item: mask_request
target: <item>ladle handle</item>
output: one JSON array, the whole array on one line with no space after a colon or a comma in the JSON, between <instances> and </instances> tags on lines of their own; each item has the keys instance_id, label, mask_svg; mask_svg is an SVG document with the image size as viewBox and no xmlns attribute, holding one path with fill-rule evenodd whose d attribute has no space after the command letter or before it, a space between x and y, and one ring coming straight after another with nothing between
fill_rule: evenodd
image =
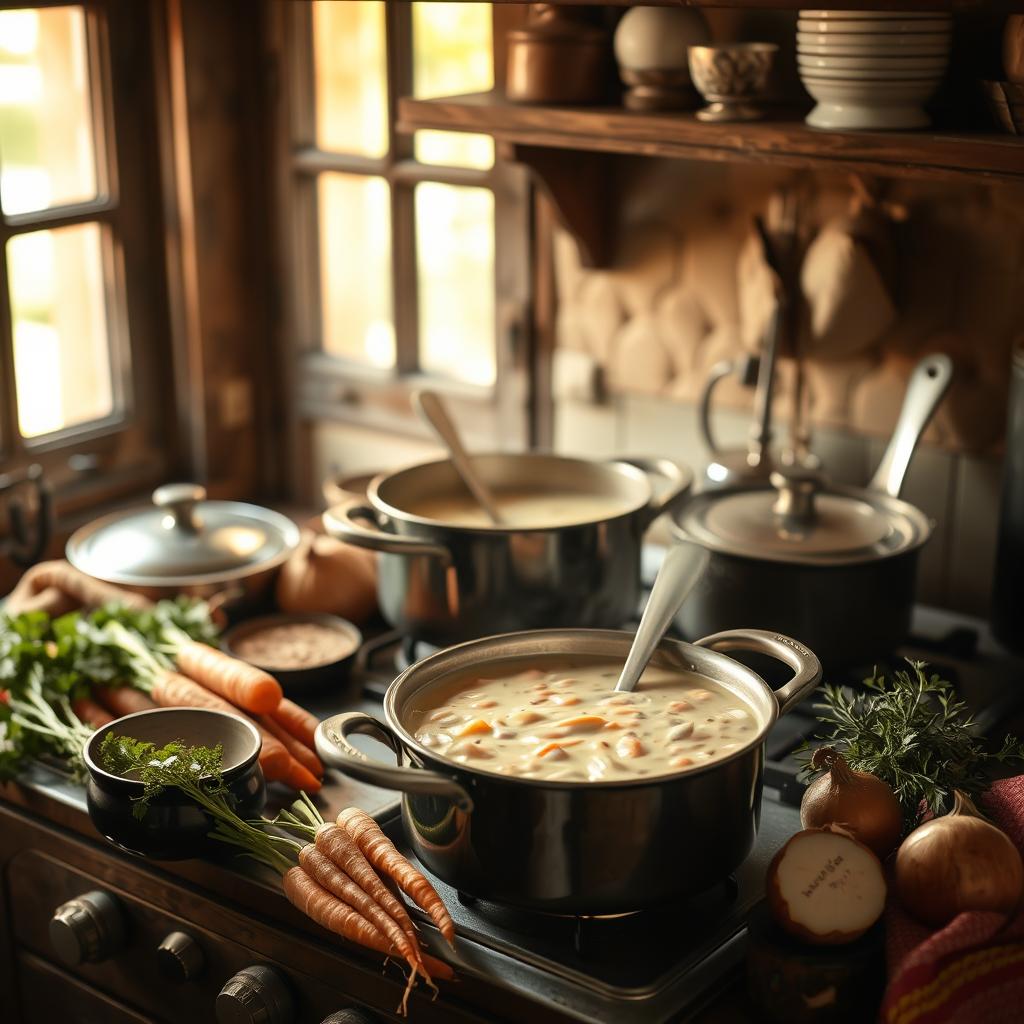
<instances>
[{"instance_id":1,"label":"ladle handle","mask_svg":"<svg viewBox=\"0 0 1024 1024\"><path fill-rule=\"evenodd\" d=\"M911 375L898 421L890 442L868 486L869 490L884 493L894 498L899 497L911 459L920 438L949 387L953 377L953 363L949 356L937 353L926 356L917 365Z\"/></svg>"},{"instance_id":2,"label":"ladle handle","mask_svg":"<svg viewBox=\"0 0 1024 1024\"><path fill-rule=\"evenodd\" d=\"M441 398L436 393L425 390L418 390L413 393L413 400L419 412L447 448L452 462L459 475L478 503L484 510L495 525L502 525L504 521L492 494L479 477Z\"/></svg>"},{"instance_id":3,"label":"ladle handle","mask_svg":"<svg viewBox=\"0 0 1024 1024\"><path fill-rule=\"evenodd\" d=\"M632 691L667 629L686 598L705 570L710 558L709 552L701 546L685 542L676 542L668 551L657 575L626 661L615 687L616 691Z\"/></svg>"}]
</instances>

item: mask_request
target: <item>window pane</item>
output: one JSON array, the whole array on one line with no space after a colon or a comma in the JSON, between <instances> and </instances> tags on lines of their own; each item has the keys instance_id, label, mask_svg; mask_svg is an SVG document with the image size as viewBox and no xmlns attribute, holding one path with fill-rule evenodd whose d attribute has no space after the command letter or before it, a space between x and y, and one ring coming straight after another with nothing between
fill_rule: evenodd
<instances>
[{"instance_id":1,"label":"window pane","mask_svg":"<svg viewBox=\"0 0 1024 1024\"><path fill-rule=\"evenodd\" d=\"M357 0L341 3L319 0L313 4L313 25L317 146L321 149L381 158L388 150L385 21L384 3L377 0Z\"/></svg>"},{"instance_id":2,"label":"window pane","mask_svg":"<svg viewBox=\"0 0 1024 1024\"><path fill-rule=\"evenodd\" d=\"M374 366L391 367L395 360L395 338L392 309L390 200L388 185L384 178L325 172L318 180L319 212L321 301L324 351Z\"/></svg>"},{"instance_id":3,"label":"window pane","mask_svg":"<svg viewBox=\"0 0 1024 1024\"><path fill-rule=\"evenodd\" d=\"M81 7L0 10L0 205L6 214L29 212L95 198L97 186L84 15Z\"/></svg>"},{"instance_id":4,"label":"window pane","mask_svg":"<svg viewBox=\"0 0 1024 1024\"><path fill-rule=\"evenodd\" d=\"M16 235L7 244L19 428L23 437L30 438L109 416L114 410L112 372L104 294L101 227L94 223Z\"/></svg>"},{"instance_id":5,"label":"window pane","mask_svg":"<svg viewBox=\"0 0 1024 1024\"><path fill-rule=\"evenodd\" d=\"M490 190L423 182L415 188L415 211L417 250L420 366L424 369L478 384L493 384L495 376L494 200Z\"/></svg>"},{"instance_id":6,"label":"window pane","mask_svg":"<svg viewBox=\"0 0 1024 1024\"><path fill-rule=\"evenodd\" d=\"M413 93L419 99L464 93L488 91L493 87L491 8L489 3L433 2L413 3ZM420 162L487 169L494 163L493 140L488 136L454 132L420 131L415 133L415 156Z\"/></svg>"}]
</instances>

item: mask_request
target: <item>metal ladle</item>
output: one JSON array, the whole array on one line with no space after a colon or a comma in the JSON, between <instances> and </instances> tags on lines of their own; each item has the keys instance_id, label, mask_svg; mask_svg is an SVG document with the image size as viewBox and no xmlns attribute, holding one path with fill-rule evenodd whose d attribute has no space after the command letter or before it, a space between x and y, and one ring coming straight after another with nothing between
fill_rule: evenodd
<instances>
[{"instance_id":1,"label":"metal ladle","mask_svg":"<svg viewBox=\"0 0 1024 1024\"><path fill-rule=\"evenodd\" d=\"M632 645L621 673L615 687L615 691L632 691L675 615L707 567L710 557L708 550L701 546L684 542L676 542L668 551L656 577Z\"/></svg>"},{"instance_id":2,"label":"metal ladle","mask_svg":"<svg viewBox=\"0 0 1024 1024\"><path fill-rule=\"evenodd\" d=\"M478 475L440 396L428 390L418 390L413 393L413 402L417 410L448 450L454 468L478 503L495 526L507 525L493 495Z\"/></svg>"}]
</instances>

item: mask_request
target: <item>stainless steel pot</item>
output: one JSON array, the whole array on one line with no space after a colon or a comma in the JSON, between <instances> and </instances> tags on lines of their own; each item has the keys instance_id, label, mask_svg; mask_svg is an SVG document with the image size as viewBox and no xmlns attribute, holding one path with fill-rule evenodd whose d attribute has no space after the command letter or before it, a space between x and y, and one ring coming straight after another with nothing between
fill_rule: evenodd
<instances>
[{"instance_id":1,"label":"stainless steel pot","mask_svg":"<svg viewBox=\"0 0 1024 1024\"><path fill-rule=\"evenodd\" d=\"M907 638L914 599L918 553L932 533L932 523L920 509L898 498L917 441L949 385L953 366L947 355L932 355L921 361L911 377L898 425L871 483L863 489L830 485L820 475L805 471L776 471L770 476L770 485L730 487L696 495L674 514L672 531L678 538L701 544L711 552L710 564L679 613L676 621L685 636L700 636L739 621L801 637L819 655L828 670L864 665L889 653Z\"/></svg>"},{"instance_id":2,"label":"stainless steel pot","mask_svg":"<svg viewBox=\"0 0 1024 1024\"><path fill-rule=\"evenodd\" d=\"M263 507L235 501L207 500L203 486L184 483L164 485L153 492L153 505L112 513L78 529L69 539L65 550L69 562L87 575L157 599L182 594L206 598L249 599L264 593L278 568L299 544L299 527L288 517Z\"/></svg>"},{"instance_id":3,"label":"stainless steel pot","mask_svg":"<svg viewBox=\"0 0 1024 1024\"><path fill-rule=\"evenodd\" d=\"M378 602L386 619L405 634L441 645L500 632L548 626L617 626L636 613L640 595L640 557L643 532L657 516L672 509L686 494L693 478L689 470L669 460L614 461L605 463L540 454L474 455L474 467L492 490L526 490L544 493L573 492L613 498L620 511L614 516L549 528L464 527L424 518L407 511L428 497L468 493L448 459L422 464L377 478L369 487L367 502L355 499L328 510L322 518L327 532L343 540L379 552ZM661 477L670 483L656 495L652 479Z\"/></svg>"},{"instance_id":4,"label":"stainless steel pot","mask_svg":"<svg viewBox=\"0 0 1024 1024\"><path fill-rule=\"evenodd\" d=\"M525 632L467 642L427 657L401 674L388 689L384 701L385 723L360 712L339 715L320 723L315 744L322 759L362 782L402 791L402 820L416 855L439 878L471 896L547 912L579 914L615 913L641 909L708 888L728 876L750 852L758 824L762 782L763 742L777 718L813 691L822 674L816 656L789 637L757 630L731 630L690 644L663 640L650 663L698 672L741 695L756 710L761 727L745 747L717 763L675 774L627 781L571 782L516 778L450 761L418 742L404 724L406 710L418 692L453 672L511 658L582 654L624 660L633 638L628 632L574 629ZM720 652L734 650L758 651L791 666L794 677L774 693L756 673ZM369 758L349 741L351 733L365 733L386 743L397 755L396 767Z\"/></svg>"}]
</instances>

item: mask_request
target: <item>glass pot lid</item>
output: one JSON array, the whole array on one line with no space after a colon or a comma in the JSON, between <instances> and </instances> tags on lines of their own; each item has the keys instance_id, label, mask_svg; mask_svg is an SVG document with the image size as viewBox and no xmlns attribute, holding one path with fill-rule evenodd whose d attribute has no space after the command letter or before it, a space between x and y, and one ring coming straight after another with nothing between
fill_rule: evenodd
<instances>
[{"instance_id":1,"label":"glass pot lid","mask_svg":"<svg viewBox=\"0 0 1024 1024\"><path fill-rule=\"evenodd\" d=\"M203 486L186 483L164 485L153 492L153 505L110 514L75 532L67 543L67 558L74 566L89 575L115 583L146 585L172 585L241 577L284 561L299 542L299 528L287 517L259 506L235 501L207 500Z\"/></svg>"},{"instance_id":2,"label":"glass pot lid","mask_svg":"<svg viewBox=\"0 0 1024 1024\"><path fill-rule=\"evenodd\" d=\"M828 566L881 560L922 545L931 533L931 523L916 506L871 490L829 486L818 474L789 470L770 474L771 486L706 492L691 500L676 518L676 526L685 536L721 553L780 562Z\"/></svg>"}]
</instances>

